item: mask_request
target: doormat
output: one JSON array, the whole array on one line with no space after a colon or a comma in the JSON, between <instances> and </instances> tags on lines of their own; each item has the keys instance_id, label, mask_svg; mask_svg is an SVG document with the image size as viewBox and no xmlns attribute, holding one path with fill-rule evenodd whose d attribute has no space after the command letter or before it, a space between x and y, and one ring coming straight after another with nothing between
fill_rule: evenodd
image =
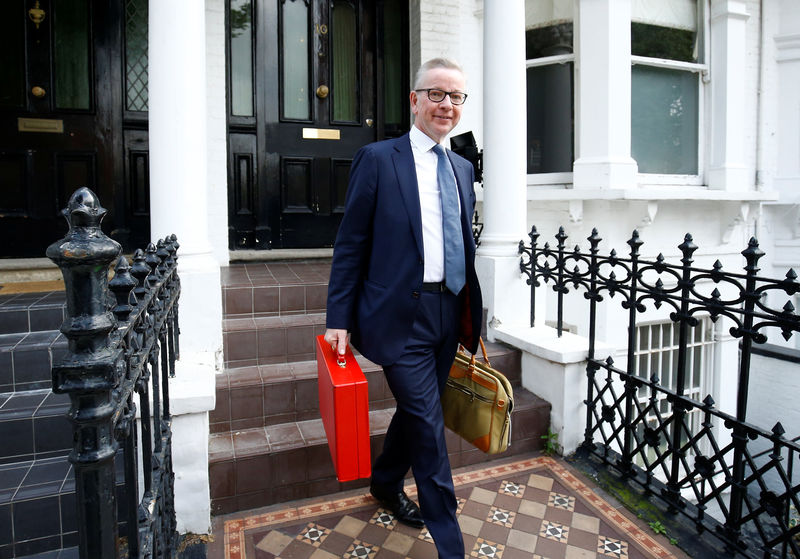
<instances>
[{"instance_id":1,"label":"doormat","mask_svg":"<svg viewBox=\"0 0 800 559\"><path fill-rule=\"evenodd\" d=\"M468 557L515 559L519 558L550 559L588 558L651 559L675 558L676 554L598 495L561 462L549 457L536 457L454 475L459 520ZM226 559L269 559L288 557L319 559L342 558L395 558L428 559L437 555L428 529L414 529L399 523L368 494L364 494L288 507L224 522L224 550ZM415 495L415 487L412 481L405 489L409 495Z\"/></svg>"}]
</instances>

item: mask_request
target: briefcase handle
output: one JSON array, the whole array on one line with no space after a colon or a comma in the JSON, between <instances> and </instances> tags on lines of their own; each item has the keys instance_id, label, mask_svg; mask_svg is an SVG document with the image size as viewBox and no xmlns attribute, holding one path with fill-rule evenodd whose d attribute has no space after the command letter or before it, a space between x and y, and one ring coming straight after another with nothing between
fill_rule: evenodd
<instances>
[{"instance_id":1,"label":"briefcase handle","mask_svg":"<svg viewBox=\"0 0 800 559\"><path fill-rule=\"evenodd\" d=\"M346 366L346 358L345 354L338 354L338 352L336 353L337 357L337 365L341 368L345 368Z\"/></svg>"}]
</instances>

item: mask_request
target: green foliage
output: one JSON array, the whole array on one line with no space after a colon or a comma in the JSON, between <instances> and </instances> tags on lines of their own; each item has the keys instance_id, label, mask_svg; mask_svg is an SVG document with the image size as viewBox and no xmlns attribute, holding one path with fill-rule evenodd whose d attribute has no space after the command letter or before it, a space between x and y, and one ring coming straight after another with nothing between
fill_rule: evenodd
<instances>
[{"instance_id":1,"label":"green foliage","mask_svg":"<svg viewBox=\"0 0 800 559\"><path fill-rule=\"evenodd\" d=\"M548 428L548 434L540 436L544 441L544 447L542 450L543 454L550 456L558 453L558 441L559 435Z\"/></svg>"},{"instance_id":2,"label":"green foliage","mask_svg":"<svg viewBox=\"0 0 800 559\"><path fill-rule=\"evenodd\" d=\"M666 535L667 531L666 529L660 521L652 521L647 524L650 526L654 533L659 534Z\"/></svg>"}]
</instances>

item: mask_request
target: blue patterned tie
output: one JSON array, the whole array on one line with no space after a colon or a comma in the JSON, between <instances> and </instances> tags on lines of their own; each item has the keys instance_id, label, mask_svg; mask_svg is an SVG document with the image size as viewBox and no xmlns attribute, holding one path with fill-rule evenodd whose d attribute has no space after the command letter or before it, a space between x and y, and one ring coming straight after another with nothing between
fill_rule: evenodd
<instances>
[{"instance_id":1,"label":"blue patterned tie","mask_svg":"<svg viewBox=\"0 0 800 559\"><path fill-rule=\"evenodd\" d=\"M459 201L456 181L450 163L442 146L438 144L433 147L438 157L437 172L437 178L440 190L442 209L444 247L445 283L448 289L455 294L459 293L465 282L465 257L459 208Z\"/></svg>"}]
</instances>

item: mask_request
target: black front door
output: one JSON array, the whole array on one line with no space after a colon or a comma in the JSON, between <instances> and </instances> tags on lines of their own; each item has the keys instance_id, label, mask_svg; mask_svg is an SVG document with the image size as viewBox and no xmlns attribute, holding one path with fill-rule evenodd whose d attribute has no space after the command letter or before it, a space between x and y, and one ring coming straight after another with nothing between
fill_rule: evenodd
<instances>
[{"instance_id":1,"label":"black front door","mask_svg":"<svg viewBox=\"0 0 800 559\"><path fill-rule=\"evenodd\" d=\"M403 39L390 50L391 65L378 58L385 53L385 22L392 19L393 29L403 29L408 4L398 1L338 0L230 0L228 9L229 145L229 219L231 248L291 248L332 246L340 222L352 158L358 148L385 135L387 128L382 91L390 79L393 88L403 88Z\"/></svg>"},{"instance_id":2,"label":"black front door","mask_svg":"<svg viewBox=\"0 0 800 559\"><path fill-rule=\"evenodd\" d=\"M74 190L85 185L96 191L105 205L114 208L114 187L119 177L113 151L120 141L112 110L113 87L112 68L117 62L108 54L119 51L119 11L114 2L93 2L86 0L6 0L0 3L0 66L3 76L0 80L0 240L0 257L42 257L47 246L65 233L66 225L59 213Z\"/></svg>"}]
</instances>

